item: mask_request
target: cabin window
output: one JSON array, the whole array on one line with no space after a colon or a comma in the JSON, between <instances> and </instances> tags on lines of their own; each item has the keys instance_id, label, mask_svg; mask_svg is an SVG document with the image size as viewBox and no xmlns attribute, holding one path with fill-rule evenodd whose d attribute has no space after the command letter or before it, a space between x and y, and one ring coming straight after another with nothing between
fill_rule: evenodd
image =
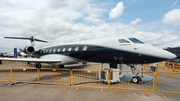
<instances>
[{"instance_id":1,"label":"cabin window","mask_svg":"<svg viewBox=\"0 0 180 101\"><path fill-rule=\"evenodd\" d=\"M60 48L59 47L58 52L60 52Z\"/></svg>"},{"instance_id":2,"label":"cabin window","mask_svg":"<svg viewBox=\"0 0 180 101\"><path fill-rule=\"evenodd\" d=\"M67 49L63 48L63 52L65 52L65 50Z\"/></svg>"},{"instance_id":3,"label":"cabin window","mask_svg":"<svg viewBox=\"0 0 180 101\"><path fill-rule=\"evenodd\" d=\"M76 46L75 51L78 51L79 49L79 47L77 47Z\"/></svg>"},{"instance_id":4,"label":"cabin window","mask_svg":"<svg viewBox=\"0 0 180 101\"><path fill-rule=\"evenodd\" d=\"M71 46L68 50L70 52L72 50Z\"/></svg>"},{"instance_id":5,"label":"cabin window","mask_svg":"<svg viewBox=\"0 0 180 101\"><path fill-rule=\"evenodd\" d=\"M133 43L137 43L144 44L143 42L135 38L129 38L129 41L130 39Z\"/></svg>"},{"instance_id":6,"label":"cabin window","mask_svg":"<svg viewBox=\"0 0 180 101\"><path fill-rule=\"evenodd\" d=\"M118 42L121 43L130 43L130 41L123 39L118 39Z\"/></svg>"},{"instance_id":7,"label":"cabin window","mask_svg":"<svg viewBox=\"0 0 180 101\"><path fill-rule=\"evenodd\" d=\"M53 52L54 54L56 51L56 49L54 49Z\"/></svg>"},{"instance_id":8,"label":"cabin window","mask_svg":"<svg viewBox=\"0 0 180 101\"><path fill-rule=\"evenodd\" d=\"M49 52L50 54L52 51L52 49L50 49Z\"/></svg>"},{"instance_id":9,"label":"cabin window","mask_svg":"<svg viewBox=\"0 0 180 101\"><path fill-rule=\"evenodd\" d=\"M84 46L83 49L83 51L86 51L87 50L87 46Z\"/></svg>"}]
</instances>

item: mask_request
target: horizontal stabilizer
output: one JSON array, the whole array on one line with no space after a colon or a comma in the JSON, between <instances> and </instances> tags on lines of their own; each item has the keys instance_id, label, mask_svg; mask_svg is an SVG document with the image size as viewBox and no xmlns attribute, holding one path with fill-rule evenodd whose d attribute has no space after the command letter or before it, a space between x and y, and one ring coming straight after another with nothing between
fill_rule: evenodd
<instances>
[{"instance_id":1,"label":"horizontal stabilizer","mask_svg":"<svg viewBox=\"0 0 180 101\"><path fill-rule=\"evenodd\" d=\"M25 58L0 58L0 60L14 61L26 62L30 62L41 63L59 63L62 61L60 60L56 60L44 59L30 58L31 59Z\"/></svg>"},{"instance_id":2,"label":"horizontal stabilizer","mask_svg":"<svg viewBox=\"0 0 180 101\"><path fill-rule=\"evenodd\" d=\"M3 37L5 38L14 39L18 39L29 40L33 42L36 41L41 42L45 42L46 43L48 42L40 39L34 38L32 35L30 38L20 37Z\"/></svg>"}]
</instances>

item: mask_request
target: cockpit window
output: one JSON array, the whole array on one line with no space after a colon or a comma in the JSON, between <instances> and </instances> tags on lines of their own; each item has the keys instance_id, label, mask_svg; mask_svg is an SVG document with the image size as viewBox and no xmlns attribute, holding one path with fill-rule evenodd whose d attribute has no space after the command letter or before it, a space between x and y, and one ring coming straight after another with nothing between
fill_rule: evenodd
<instances>
[{"instance_id":1,"label":"cockpit window","mask_svg":"<svg viewBox=\"0 0 180 101\"><path fill-rule=\"evenodd\" d=\"M130 42L124 39L118 39L118 42L121 43L130 43Z\"/></svg>"},{"instance_id":2,"label":"cockpit window","mask_svg":"<svg viewBox=\"0 0 180 101\"><path fill-rule=\"evenodd\" d=\"M129 40L130 40L134 43L136 43L145 44L139 40L135 38L129 38Z\"/></svg>"}]
</instances>

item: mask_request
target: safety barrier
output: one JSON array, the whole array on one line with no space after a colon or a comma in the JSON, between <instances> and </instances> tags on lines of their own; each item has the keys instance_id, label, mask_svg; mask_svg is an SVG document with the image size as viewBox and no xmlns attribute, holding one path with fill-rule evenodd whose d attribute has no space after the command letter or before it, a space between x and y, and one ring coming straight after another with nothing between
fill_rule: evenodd
<instances>
[{"instance_id":1,"label":"safety barrier","mask_svg":"<svg viewBox=\"0 0 180 101\"><path fill-rule=\"evenodd\" d=\"M159 62L158 65L159 68L166 69L165 73L166 72L180 72L180 63L164 62Z\"/></svg>"},{"instance_id":2,"label":"safety barrier","mask_svg":"<svg viewBox=\"0 0 180 101\"><path fill-rule=\"evenodd\" d=\"M149 71L154 72L158 72L158 66L155 66L155 68L152 68L150 64L143 64L143 71ZM141 71L141 70L140 69L140 71Z\"/></svg>"},{"instance_id":3,"label":"safety barrier","mask_svg":"<svg viewBox=\"0 0 180 101\"><path fill-rule=\"evenodd\" d=\"M15 82L15 84L20 82L27 83L37 83L37 69L35 68L27 68L17 67L15 68L11 68L11 72L12 74L10 78L12 82Z\"/></svg>"},{"instance_id":4,"label":"safety barrier","mask_svg":"<svg viewBox=\"0 0 180 101\"><path fill-rule=\"evenodd\" d=\"M156 75L156 83L155 87L156 85L156 90L157 92L161 92L163 93L162 96L165 97L167 97L163 94L166 93L173 93L180 94L180 73L178 72L157 72Z\"/></svg>"},{"instance_id":5,"label":"safety barrier","mask_svg":"<svg viewBox=\"0 0 180 101\"><path fill-rule=\"evenodd\" d=\"M172 67L173 71L178 72L180 72L180 63L173 63L173 66Z\"/></svg>"},{"instance_id":6,"label":"safety barrier","mask_svg":"<svg viewBox=\"0 0 180 101\"><path fill-rule=\"evenodd\" d=\"M8 82L9 80L10 82L10 68L8 67L1 67L0 70L0 81L6 81L6 85Z\"/></svg>"},{"instance_id":7,"label":"safety barrier","mask_svg":"<svg viewBox=\"0 0 180 101\"><path fill-rule=\"evenodd\" d=\"M65 88L64 89L68 88L66 86L70 85L71 83L71 74L70 69L53 69L41 68L43 69L39 69L38 74L38 83L42 83L43 85L46 84L61 85L65 85Z\"/></svg>"},{"instance_id":8,"label":"safety barrier","mask_svg":"<svg viewBox=\"0 0 180 101\"><path fill-rule=\"evenodd\" d=\"M160 68L164 69L166 66L165 62L159 62L158 64L158 68Z\"/></svg>"},{"instance_id":9,"label":"safety barrier","mask_svg":"<svg viewBox=\"0 0 180 101\"><path fill-rule=\"evenodd\" d=\"M154 91L154 80L155 82L154 76L155 76L154 72L140 71L122 71L112 70L114 71L110 71L111 75L111 80L113 80L117 80L113 78L116 77L118 77L118 74L122 74L120 75L119 76L120 80L121 80L120 82L116 82L114 83L111 81L111 83L110 88L115 89L115 93L117 93L117 89L128 90L146 91L145 95L149 96L147 94L148 91ZM136 83L141 83L139 84Z\"/></svg>"},{"instance_id":10,"label":"safety barrier","mask_svg":"<svg viewBox=\"0 0 180 101\"><path fill-rule=\"evenodd\" d=\"M73 69L72 72L72 86L76 86L76 90L80 89L77 87L86 87L97 88L101 88L101 92L103 92L103 88L108 88L108 86L105 82L100 79L99 80L100 74L99 76L100 72L106 73L106 75L108 75L108 71L106 70L87 70L77 69Z\"/></svg>"},{"instance_id":11,"label":"safety barrier","mask_svg":"<svg viewBox=\"0 0 180 101\"><path fill-rule=\"evenodd\" d=\"M150 71L150 64L143 64L143 70L146 71Z\"/></svg>"},{"instance_id":12,"label":"safety barrier","mask_svg":"<svg viewBox=\"0 0 180 101\"><path fill-rule=\"evenodd\" d=\"M2 63L15 63L15 61L2 61Z\"/></svg>"},{"instance_id":13,"label":"safety barrier","mask_svg":"<svg viewBox=\"0 0 180 101\"><path fill-rule=\"evenodd\" d=\"M110 71L106 70L93 70L73 69L74 70L66 69L52 69L44 68L40 69L30 68L17 68L1 67L0 70L0 81L6 81L6 83L10 81L15 82L15 84L22 82L24 83L28 83L37 84L35 83L42 84L44 88L45 86L43 85L48 84L59 85L64 85L65 87L64 89L68 88L65 86L76 86L76 90L80 89L77 87L81 87L100 88L102 93L104 89L108 88L115 89L115 93L117 93L117 89L126 90L146 91L145 95L147 95L147 92L156 90L158 92L162 92L163 94L162 96L165 98L164 93L173 93L180 94L180 72L156 72L156 75L154 72L144 71L124 71L114 70ZM136 83L140 83L141 84L136 84Z\"/></svg>"},{"instance_id":14,"label":"safety barrier","mask_svg":"<svg viewBox=\"0 0 180 101\"><path fill-rule=\"evenodd\" d=\"M50 69L46 68L41 69L31 68L11 68L10 70L10 74L12 74L10 78L10 80L16 84L21 82L26 83L30 83L37 84L35 83L43 84L43 87L45 87L44 83L45 84L49 84L60 85L65 85L65 86L65 90L67 87L66 87L68 84L69 86L71 81L70 77L71 79L70 73L70 69Z\"/></svg>"}]
</instances>

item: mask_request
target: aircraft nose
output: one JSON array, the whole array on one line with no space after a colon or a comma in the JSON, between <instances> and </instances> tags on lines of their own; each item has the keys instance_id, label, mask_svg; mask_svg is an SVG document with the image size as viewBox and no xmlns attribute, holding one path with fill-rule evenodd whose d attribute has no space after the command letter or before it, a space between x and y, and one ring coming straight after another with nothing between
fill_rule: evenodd
<instances>
[{"instance_id":1,"label":"aircraft nose","mask_svg":"<svg viewBox=\"0 0 180 101\"><path fill-rule=\"evenodd\" d=\"M169 59L173 59L177 57L176 55L170 52L166 51L166 53L165 58Z\"/></svg>"}]
</instances>

